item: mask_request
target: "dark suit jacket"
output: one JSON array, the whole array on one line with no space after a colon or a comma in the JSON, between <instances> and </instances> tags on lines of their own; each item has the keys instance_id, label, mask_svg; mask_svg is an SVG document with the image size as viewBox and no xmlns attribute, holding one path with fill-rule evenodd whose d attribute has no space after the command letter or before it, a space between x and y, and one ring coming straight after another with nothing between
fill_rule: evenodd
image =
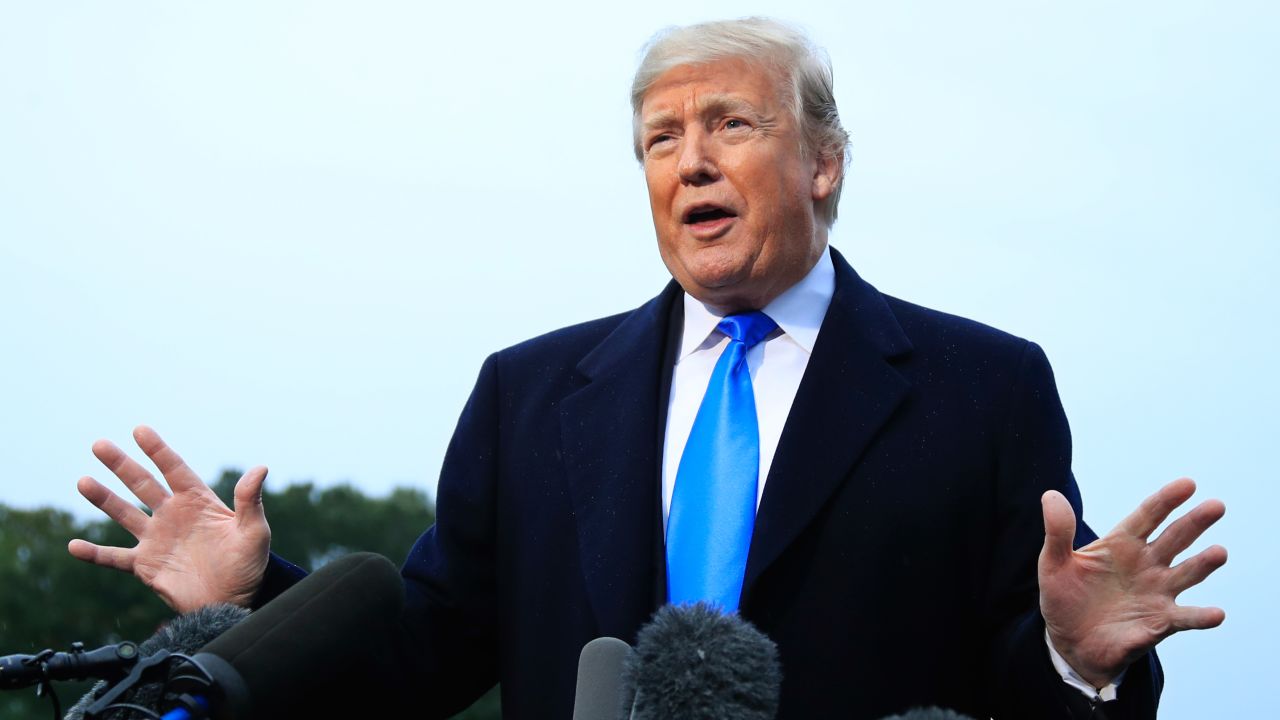
<instances>
[{"instance_id":1,"label":"dark suit jacket","mask_svg":"<svg viewBox=\"0 0 1280 720\"><path fill-rule=\"evenodd\" d=\"M833 251L837 288L782 435L759 509L744 584L740 613L777 642L784 674L780 718L877 718L921 705L940 705L982 718L1089 718L1086 698L1061 683L1049 663L1037 606L1035 566L1043 535L1039 497L1046 489L1060 489L1080 512L1080 497L1070 470L1070 436L1048 362L1038 346L991 328L881 295ZM680 327L680 289L674 284L636 311L556 331L492 355L484 364L446 455L438 492L437 523L418 540L404 566L410 606L405 659L434 712L454 713L500 679L505 715L514 718L570 718L578 652L589 639L608 635L631 641L664 597L659 467L667 396ZM1162 681L1153 654L1132 665L1108 717L1153 717ZM283 575L273 562L266 597L278 590ZM1077 543L1094 539L1083 525Z\"/></svg>"}]
</instances>

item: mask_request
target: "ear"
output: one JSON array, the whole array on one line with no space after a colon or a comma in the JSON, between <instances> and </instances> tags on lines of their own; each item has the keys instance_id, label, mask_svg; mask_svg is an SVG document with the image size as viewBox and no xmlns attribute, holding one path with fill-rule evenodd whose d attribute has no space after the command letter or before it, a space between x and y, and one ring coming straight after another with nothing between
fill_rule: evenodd
<instances>
[{"instance_id":1,"label":"ear","mask_svg":"<svg viewBox=\"0 0 1280 720\"><path fill-rule=\"evenodd\" d=\"M823 155L816 158L811 192L814 202L820 202L830 197L835 190L843 172L843 151L830 155Z\"/></svg>"}]
</instances>

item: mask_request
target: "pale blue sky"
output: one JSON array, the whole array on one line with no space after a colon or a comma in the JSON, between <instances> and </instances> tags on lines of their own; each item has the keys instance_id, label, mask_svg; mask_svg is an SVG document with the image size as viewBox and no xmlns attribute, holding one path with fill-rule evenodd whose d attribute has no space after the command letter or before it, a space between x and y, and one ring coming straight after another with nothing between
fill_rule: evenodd
<instances>
[{"instance_id":1,"label":"pale blue sky","mask_svg":"<svg viewBox=\"0 0 1280 720\"><path fill-rule=\"evenodd\" d=\"M1186 599L1225 606L1229 620L1217 631L1173 638L1162 650L1169 679L1162 718L1260 715L1268 705L1277 570L1274 514L1280 500L1266 455L1274 454L1280 387L1276 377L1280 220L1280 6L1269 2L651 2L633 5L369 2L0 2L0 454L0 502L22 506L53 504L92 516L72 487L82 473L100 474L87 448L99 436L127 444L133 424L153 423L206 478L226 466L270 465L272 482L349 480L376 494L402 483L432 489L444 446L483 357L493 350L565 324L634 307L657 292L668 277L656 254L641 173L631 156L627 88L640 45L661 25L761 13L801 23L833 56L838 100L854 143L835 244L880 290L1001 327L1042 343L1054 364L1075 437L1075 464L1091 524L1103 532L1164 481L1189 474L1229 509L1209 540L1229 547L1230 564Z\"/></svg>"}]
</instances>

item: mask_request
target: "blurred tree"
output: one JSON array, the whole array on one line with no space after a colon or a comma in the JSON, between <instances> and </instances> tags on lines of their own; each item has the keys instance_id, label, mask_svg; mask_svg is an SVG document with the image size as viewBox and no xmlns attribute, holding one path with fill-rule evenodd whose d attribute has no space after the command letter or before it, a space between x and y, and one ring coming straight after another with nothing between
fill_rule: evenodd
<instances>
[{"instance_id":1,"label":"blurred tree","mask_svg":"<svg viewBox=\"0 0 1280 720\"><path fill-rule=\"evenodd\" d=\"M65 651L73 641L81 641L91 648L125 639L144 640L173 614L162 602L129 575L87 567L66 553L66 541L77 536L107 545L132 546L135 540L109 520L81 524L69 513L53 509L17 510L0 505L0 654L34 653L46 647ZM320 489L308 482L265 491L264 500L272 530L272 550L311 569L350 551L373 551L400 563L419 534L435 520L430 501L422 491L400 487L384 498L370 498L349 485ZM0 694L0 718L50 718L52 705L29 690ZM494 720L501 715L496 689L458 716L456 720ZM60 683L56 688L65 709L87 690L88 684ZM228 503L239 472L226 469L212 487Z\"/></svg>"}]
</instances>

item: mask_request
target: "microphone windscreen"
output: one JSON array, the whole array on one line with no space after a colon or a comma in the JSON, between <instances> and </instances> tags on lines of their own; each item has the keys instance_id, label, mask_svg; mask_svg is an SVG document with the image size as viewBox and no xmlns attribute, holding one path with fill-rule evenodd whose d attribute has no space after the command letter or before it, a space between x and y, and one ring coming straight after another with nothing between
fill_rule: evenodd
<instances>
[{"instance_id":1,"label":"microphone windscreen","mask_svg":"<svg viewBox=\"0 0 1280 720\"><path fill-rule=\"evenodd\" d=\"M191 655L251 615L248 609L228 604L215 604L200 608L192 612L180 615L164 625L150 638L139 645L140 656L146 657L162 650Z\"/></svg>"},{"instance_id":2,"label":"microphone windscreen","mask_svg":"<svg viewBox=\"0 0 1280 720\"><path fill-rule=\"evenodd\" d=\"M164 625L150 638L139 645L139 657L145 658L162 651L191 655L229 629L243 620L250 614L247 609L227 604L214 604L177 616ZM163 688L162 682L143 683L121 696L118 701L158 710ZM107 691L108 685L105 681L100 681L64 715L65 720L82 720L85 710ZM125 711L111 711L103 720L125 720L139 715Z\"/></svg>"},{"instance_id":3,"label":"microphone windscreen","mask_svg":"<svg viewBox=\"0 0 1280 720\"><path fill-rule=\"evenodd\" d=\"M573 720L615 720L622 704L621 696L623 666L631 649L627 643L613 637L601 637L586 643L580 654L574 704Z\"/></svg>"},{"instance_id":4,"label":"microphone windscreen","mask_svg":"<svg viewBox=\"0 0 1280 720\"><path fill-rule=\"evenodd\" d=\"M624 697L634 720L772 720L777 712L781 681L781 674L776 645L766 636L736 614L724 614L703 602L692 605L666 606L658 611L649 625L640 630L635 648L624 669Z\"/></svg>"},{"instance_id":5,"label":"microphone windscreen","mask_svg":"<svg viewBox=\"0 0 1280 720\"><path fill-rule=\"evenodd\" d=\"M233 673L214 677L227 695L215 716L235 718L303 717L305 707L321 708L323 716L346 703L378 704L380 698L367 696L375 685L390 683L398 668L395 659L405 595L398 569L387 558L371 553L356 553L339 558L307 577L202 648L195 658L198 663L212 655L215 660L205 663Z\"/></svg>"}]
</instances>

